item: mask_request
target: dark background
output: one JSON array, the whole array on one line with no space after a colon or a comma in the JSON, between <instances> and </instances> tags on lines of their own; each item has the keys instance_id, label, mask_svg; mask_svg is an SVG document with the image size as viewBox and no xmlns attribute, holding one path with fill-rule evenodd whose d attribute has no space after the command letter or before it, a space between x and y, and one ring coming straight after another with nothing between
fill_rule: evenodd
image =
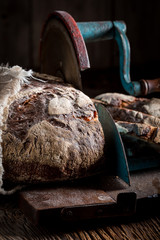
<instances>
[{"instance_id":1,"label":"dark background","mask_svg":"<svg viewBox=\"0 0 160 240\"><path fill-rule=\"evenodd\" d=\"M150 0L146 1L140 0L57 0L0 0L0 63L8 63L11 65L19 65L27 69L32 69L35 71L40 71L39 66L39 48L41 29L48 15L55 10L63 10L69 12L76 21L94 21L117 20L125 20L127 27L127 35L129 39L131 47L131 76L134 81L143 78L152 79L160 76L160 4L160 0ZM118 47L113 40L103 42L93 43L87 45L91 65L91 69L86 71L82 75L82 79L85 92L91 96L94 96L99 93L111 91L123 92L120 82L119 75L119 54Z\"/></svg>"}]
</instances>

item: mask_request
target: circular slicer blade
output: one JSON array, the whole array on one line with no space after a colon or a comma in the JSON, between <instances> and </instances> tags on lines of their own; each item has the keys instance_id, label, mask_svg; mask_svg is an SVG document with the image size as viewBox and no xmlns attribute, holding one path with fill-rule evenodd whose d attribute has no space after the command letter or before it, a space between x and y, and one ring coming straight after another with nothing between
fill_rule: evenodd
<instances>
[{"instance_id":1,"label":"circular slicer blade","mask_svg":"<svg viewBox=\"0 0 160 240\"><path fill-rule=\"evenodd\" d=\"M40 53L41 68L41 72L44 73L56 76L63 78L65 82L70 83L75 87L82 90L82 86L80 70L83 70L79 61L79 57L77 55L77 51L79 51L78 54L81 54L81 46L85 48L85 56L81 56L81 58L87 59L88 63L88 67L86 64L86 68L89 68L89 63L87 51L85 47L85 44L83 40L81 34L80 37L81 43L80 47L75 45L75 41L80 39L75 39L74 32L76 29L72 22L73 20L75 25L75 22L71 16L65 12L55 12L50 16L45 25L42 33ZM66 19L66 14L69 18L70 16L69 21L67 17ZM58 18L57 16L58 13Z\"/></svg>"}]
</instances>

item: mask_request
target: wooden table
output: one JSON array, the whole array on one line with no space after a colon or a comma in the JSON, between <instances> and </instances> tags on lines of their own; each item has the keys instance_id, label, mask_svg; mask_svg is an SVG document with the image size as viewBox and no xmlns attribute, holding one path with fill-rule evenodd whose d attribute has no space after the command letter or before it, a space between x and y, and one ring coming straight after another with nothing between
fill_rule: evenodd
<instances>
[{"instance_id":1,"label":"wooden table","mask_svg":"<svg viewBox=\"0 0 160 240\"><path fill-rule=\"evenodd\" d=\"M11 196L0 196L0 239L7 240L42 240L51 240L53 239L58 240L62 239L69 240L77 239L75 240L89 240L112 239L116 240L121 239L141 239L145 240L152 239L160 239L160 216L144 217L137 219L132 219L125 221L112 221L112 222L105 220L92 223L88 222L88 224L79 224L75 227L71 227L62 228L62 226L56 227L52 223L50 227L40 226L42 227L35 226L25 217L18 207L18 195L13 195Z\"/></svg>"}]
</instances>

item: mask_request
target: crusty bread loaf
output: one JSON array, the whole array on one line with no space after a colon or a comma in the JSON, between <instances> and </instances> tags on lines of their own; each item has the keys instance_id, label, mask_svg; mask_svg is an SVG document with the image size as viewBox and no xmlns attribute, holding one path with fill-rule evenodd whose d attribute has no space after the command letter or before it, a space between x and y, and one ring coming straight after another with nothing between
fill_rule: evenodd
<instances>
[{"instance_id":1,"label":"crusty bread loaf","mask_svg":"<svg viewBox=\"0 0 160 240\"><path fill-rule=\"evenodd\" d=\"M28 84L23 86L21 90L13 97L9 107L2 136L3 166L5 171L4 178L16 182L48 182L58 180L62 180L80 177L88 175L92 173L102 161L104 142L104 137L101 125L98 119L97 112L90 98L85 95L80 91L66 85L55 83L43 83L33 80Z\"/></svg>"},{"instance_id":2,"label":"crusty bread loaf","mask_svg":"<svg viewBox=\"0 0 160 240\"><path fill-rule=\"evenodd\" d=\"M141 98L137 98L132 96L116 93L107 93L99 95L96 99L101 101L105 106L112 116L115 121L118 128L121 133L131 135L139 138L145 140L158 144L160 144L160 99L152 98L153 99Z\"/></svg>"},{"instance_id":3,"label":"crusty bread loaf","mask_svg":"<svg viewBox=\"0 0 160 240\"><path fill-rule=\"evenodd\" d=\"M151 125L141 123L133 122L120 121L116 121L116 124L119 130L122 134L126 134L138 137L149 142L149 141L158 144L160 144L160 133L159 128L151 126Z\"/></svg>"},{"instance_id":4,"label":"crusty bread loaf","mask_svg":"<svg viewBox=\"0 0 160 240\"><path fill-rule=\"evenodd\" d=\"M129 122L138 123L147 124L156 127L160 127L160 119L151 115L143 113L139 111L133 110L132 109L116 107L106 106L108 110L111 114L115 120L120 121L118 120Z\"/></svg>"},{"instance_id":5,"label":"crusty bread loaf","mask_svg":"<svg viewBox=\"0 0 160 240\"><path fill-rule=\"evenodd\" d=\"M117 93L104 93L106 94L102 94L96 97L96 99L98 99L104 102L108 106L116 107L134 110L146 114L156 117L160 118L160 99L156 98L149 99L147 98L141 98L123 94Z\"/></svg>"}]
</instances>

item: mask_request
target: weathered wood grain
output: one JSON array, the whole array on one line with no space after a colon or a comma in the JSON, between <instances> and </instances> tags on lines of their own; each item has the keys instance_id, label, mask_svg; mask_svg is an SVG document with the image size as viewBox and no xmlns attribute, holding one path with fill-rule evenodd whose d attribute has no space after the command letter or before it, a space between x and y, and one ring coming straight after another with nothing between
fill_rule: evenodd
<instances>
[{"instance_id":1,"label":"weathered wood grain","mask_svg":"<svg viewBox=\"0 0 160 240\"><path fill-rule=\"evenodd\" d=\"M118 240L122 239L127 240L137 239L142 240L151 240L160 239L160 216L154 216L149 218L141 219L137 220L135 219L126 223L121 223L117 222L113 223L113 220L111 223L104 221L93 225L91 224L80 226L66 230L67 229L59 228L57 229L54 225L49 227L49 228L41 226L42 227L35 226L27 219L19 209L17 203L18 199L16 194L12 196L0 196L0 240L37 240L106 240Z\"/></svg>"},{"instance_id":2,"label":"weathered wood grain","mask_svg":"<svg viewBox=\"0 0 160 240\"><path fill-rule=\"evenodd\" d=\"M63 0L49 0L45 1L31 0L13 0L15 1L6 0L1 2L0 15L0 28L1 32L0 37L0 62L8 62L12 65L17 64L21 65L26 68L30 68L37 69L39 66L39 47L40 35L43 24L48 15L55 10L60 10L67 11L74 17L76 21L93 21L116 20L124 20L127 25L127 35L131 44L131 63L135 66L146 65L156 70L156 64L159 64L160 40L160 35L158 30L160 26L160 17L159 13L160 1L156 0L154 2L151 0L145 2L137 0L133 1L120 0L101 0L100 2L97 0L87 0L75 1L71 0L67 1ZM111 41L105 42L88 44L88 49L92 67L102 68L106 68L119 65L119 51L117 45Z\"/></svg>"},{"instance_id":3,"label":"weathered wood grain","mask_svg":"<svg viewBox=\"0 0 160 240\"><path fill-rule=\"evenodd\" d=\"M6 64L7 62L11 65L20 65L24 67L25 68L29 66L31 64L30 59L30 53L29 49L31 44L30 39L29 23L30 21L29 17L30 13L29 5L29 1L26 0L22 1L17 0L13 1L5 0L7 1L1 1L0 8L0 33L1 31L0 38L0 63L2 63Z\"/></svg>"}]
</instances>

